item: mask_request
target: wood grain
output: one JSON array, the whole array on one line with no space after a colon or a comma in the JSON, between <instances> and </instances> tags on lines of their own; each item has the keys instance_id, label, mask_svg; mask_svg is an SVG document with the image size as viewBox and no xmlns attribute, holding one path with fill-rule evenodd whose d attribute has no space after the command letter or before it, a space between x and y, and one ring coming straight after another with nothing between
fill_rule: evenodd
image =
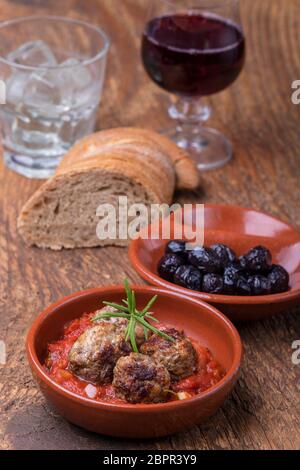
<instances>
[{"instance_id":1,"label":"wood grain","mask_svg":"<svg viewBox=\"0 0 300 470\"><path fill-rule=\"evenodd\" d=\"M126 251L114 248L57 253L26 248L16 234L16 218L22 205L40 183L24 179L0 165L0 337L7 345L7 365L0 368L0 447L4 449L263 449L300 449L299 423L300 419L299 378L300 367L292 364L292 342L300 338L300 310L291 311L271 320L242 326L240 330L245 347L245 358L241 378L233 394L226 404L209 422L186 433L159 440L138 442L114 439L90 434L67 423L46 405L32 378L25 358L24 341L27 330L38 313L53 300L74 291L102 284L120 283L126 274L132 281L142 282L129 265ZM210 100L215 112L210 124L227 134L234 144L235 158L231 164L220 170L203 174L199 193L177 195L180 201L192 201L233 203L264 210L300 227L299 196L300 162L299 137L300 107L291 103L291 82L300 78L300 34L299 30L300 4L299 0L242 0L241 6L248 47L247 64L241 77L234 86ZM139 37L143 24L148 0L10 0L0 0L1 19L35 13L55 13L88 20L105 27L112 40L108 74L103 102L99 111L98 128L126 125L136 125L157 129L169 124L164 112L169 98L147 79L139 60Z\"/></svg>"}]
</instances>

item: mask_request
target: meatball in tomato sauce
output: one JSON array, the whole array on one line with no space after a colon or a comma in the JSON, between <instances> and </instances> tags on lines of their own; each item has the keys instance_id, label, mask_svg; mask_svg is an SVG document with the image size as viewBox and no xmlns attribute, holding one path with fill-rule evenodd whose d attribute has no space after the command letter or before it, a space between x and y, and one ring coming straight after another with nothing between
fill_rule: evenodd
<instances>
[{"instance_id":1,"label":"meatball in tomato sauce","mask_svg":"<svg viewBox=\"0 0 300 470\"><path fill-rule=\"evenodd\" d=\"M154 334L140 347L140 352L151 357L165 366L169 372L172 380L177 381L194 374L197 370L198 362L196 350L189 339L184 334L184 333L172 328L161 328L162 331L174 339L174 343L170 341Z\"/></svg>"},{"instance_id":2,"label":"meatball in tomato sauce","mask_svg":"<svg viewBox=\"0 0 300 470\"><path fill-rule=\"evenodd\" d=\"M113 385L118 396L123 399L132 404L141 403L159 403L167 400L171 381L169 373L165 366L157 361L152 357L137 353L131 353L129 356L120 358L117 363L114 372Z\"/></svg>"},{"instance_id":3,"label":"meatball in tomato sauce","mask_svg":"<svg viewBox=\"0 0 300 470\"><path fill-rule=\"evenodd\" d=\"M80 378L96 384L102 384L111 383L113 376L113 370L119 358L130 354L131 350L129 343L125 341L124 326L117 323L101 322L95 326L86 330L75 342L69 354L69 367L70 371Z\"/></svg>"}]
</instances>

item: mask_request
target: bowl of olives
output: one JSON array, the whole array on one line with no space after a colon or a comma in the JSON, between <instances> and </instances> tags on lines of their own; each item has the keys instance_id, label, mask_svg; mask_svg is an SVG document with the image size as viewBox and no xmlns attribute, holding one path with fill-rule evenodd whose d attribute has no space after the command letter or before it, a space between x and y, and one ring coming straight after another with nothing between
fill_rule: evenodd
<instances>
[{"instance_id":1,"label":"bowl of olives","mask_svg":"<svg viewBox=\"0 0 300 470\"><path fill-rule=\"evenodd\" d=\"M245 321L262 319L300 304L300 233L289 225L263 213L238 207L205 205L205 214L204 236L205 242L203 246L192 246L183 239L157 240L141 238L135 240L130 244L129 254L132 264L140 275L151 284L179 292L183 295L195 297L217 306L233 321ZM196 207L191 212L189 217L184 217L185 223L193 224Z\"/></svg>"}]
</instances>

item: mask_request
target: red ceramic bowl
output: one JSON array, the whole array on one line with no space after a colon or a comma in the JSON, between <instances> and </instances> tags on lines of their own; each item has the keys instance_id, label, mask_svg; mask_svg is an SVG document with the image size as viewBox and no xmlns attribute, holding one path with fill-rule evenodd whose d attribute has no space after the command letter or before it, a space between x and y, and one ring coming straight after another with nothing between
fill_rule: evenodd
<instances>
[{"instance_id":1,"label":"red ceramic bowl","mask_svg":"<svg viewBox=\"0 0 300 470\"><path fill-rule=\"evenodd\" d=\"M156 294L160 295L154 310L158 319L179 329L184 329L185 333L210 349L216 359L227 372L225 377L215 386L198 396L189 400L155 405L121 405L101 403L74 394L66 390L52 380L44 370L43 365L48 343L60 339L65 324L87 312L95 311L104 300L119 302L124 298L124 287L99 288L77 293L56 303L45 310L33 324L27 338L27 351L30 367L46 399L56 407L60 414L73 423L88 430L106 435L130 438L143 438L156 437L178 432L200 423L214 413L222 404L231 391L237 379L241 361L242 347L238 332L228 319L211 306L199 301L159 289L139 286L135 288L138 304L144 305Z\"/></svg>"},{"instance_id":2,"label":"red ceramic bowl","mask_svg":"<svg viewBox=\"0 0 300 470\"><path fill-rule=\"evenodd\" d=\"M129 249L129 256L132 264L141 277L151 284L201 300L205 301L215 306L228 316L232 321L237 322L263 319L300 304L300 233L293 227L275 218L260 212L235 206L211 205L205 205L205 218L204 223L205 245L211 245L217 243L223 243L228 245L240 255L257 245L265 245L272 253L274 263L283 265L290 275L290 290L285 293L267 296L249 297L217 295L191 291L168 282L160 278L157 272L157 265L164 252L167 240L137 239L131 242ZM197 208L195 207L185 214L185 222L195 228L196 212Z\"/></svg>"}]
</instances>

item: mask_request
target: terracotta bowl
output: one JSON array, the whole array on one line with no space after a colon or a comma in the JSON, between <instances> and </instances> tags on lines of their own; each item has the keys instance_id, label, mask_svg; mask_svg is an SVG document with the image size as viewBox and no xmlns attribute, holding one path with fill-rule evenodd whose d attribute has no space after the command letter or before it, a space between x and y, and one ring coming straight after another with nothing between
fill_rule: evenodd
<instances>
[{"instance_id":1,"label":"terracotta bowl","mask_svg":"<svg viewBox=\"0 0 300 470\"><path fill-rule=\"evenodd\" d=\"M164 253L165 247L168 241L164 240L138 239L131 242L129 249L129 256L132 264L141 277L151 284L201 300L205 301L215 306L228 316L232 321L237 322L256 320L268 317L300 304L300 232L291 226L275 218L260 212L235 206L211 205L205 205L204 231L205 239L205 245L211 245L217 243L223 243L228 245L240 255L257 245L265 245L272 253L274 263L283 265L290 275L290 290L285 293L267 296L249 297L217 295L191 291L168 282L160 278L157 272L157 265ZM198 208L194 207L191 211L186 212L184 221L195 229L196 212Z\"/></svg>"},{"instance_id":2,"label":"terracotta bowl","mask_svg":"<svg viewBox=\"0 0 300 470\"><path fill-rule=\"evenodd\" d=\"M43 369L43 365L48 343L60 339L65 324L87 312L96 310L103 301L108 299L115 302L120 302L124 296L124 287L99 288L78 293L64 299L49 307L39 316L30 329L27 339L27 352L30 366L43 394L48 401L53 404L61 415L71 422L88 430L106 435L131 438L146 438L162 436L182 431L202 422L214 413L222 404L231 391L237 379L241 361L242 347L238 332L228 319L211 306L200 301L156 288L139 286L134 288L137 294L137 303L144 305L157 293L159 297L154 310L158 319L179 329L184 329L185 333L210 349L216 359L227 372L222 381L204 393L190 400L154 405L121 405L102 403L78 396L66 390L54 382Z\"/></svg>"}]
</instances>

